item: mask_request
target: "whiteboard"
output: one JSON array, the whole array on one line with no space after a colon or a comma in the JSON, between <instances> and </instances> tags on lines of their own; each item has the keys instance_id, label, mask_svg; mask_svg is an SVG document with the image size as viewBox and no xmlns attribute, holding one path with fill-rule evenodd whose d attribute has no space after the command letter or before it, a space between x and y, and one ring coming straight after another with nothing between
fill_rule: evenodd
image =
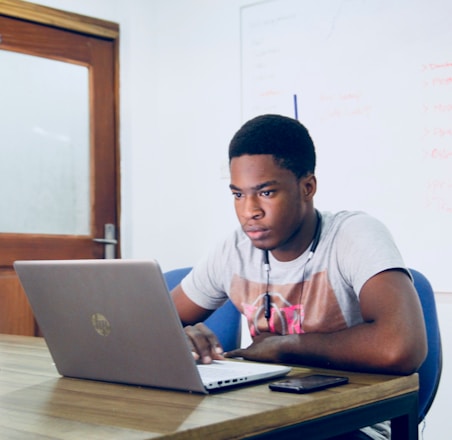
<instances>
[{"instance_id":1,"label":"whiteboard","mask_svg":"<svg viewBox=\"0 0 452 440\"><path fill-rule=\"evenodd\" d=\"M423 272L430 280L435 291L452 292L452 2L448 0L325 0L314 2L291 0L273 0L241 8L241 44L242 116L243 122L258 114L277 113L298 118L309 130L315 143L318 157L316 206L321 210L336 211L344 209L363 210L382 220L393 234L407 265Z\"/></svg>"}]
</instances>

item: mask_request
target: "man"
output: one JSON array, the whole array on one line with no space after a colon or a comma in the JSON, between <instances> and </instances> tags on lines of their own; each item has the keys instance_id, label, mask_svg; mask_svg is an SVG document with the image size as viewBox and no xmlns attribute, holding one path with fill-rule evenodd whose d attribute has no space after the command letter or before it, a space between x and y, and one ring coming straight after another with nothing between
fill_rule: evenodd
<instances>
[{"instance_id":1,"label":"man","mask_svg":"<svg viewBox=\"0 0 452 440\"><path fill-rule=\"evenodd\" d=\"M323 366L350 370L405 374L415 372L426 356L426 336L421 307L410 276L389 232L379 221L361 212L318 213L313 201L317 185L315 174L315 148L308 132L298 121L278 115L263 115L248 121L234 136L229 146L230 186L234 199L236 213L241 226L192 271L172 293L178 311L192 345L195 356L205 363L224 357L242 357L249 360ZM249 347L224 353L215 336L200 322L229 297L247 319L253 340ZM386 438L388 432L379 433L368 431L372 438Z\"/></svg>"}]
</instances>

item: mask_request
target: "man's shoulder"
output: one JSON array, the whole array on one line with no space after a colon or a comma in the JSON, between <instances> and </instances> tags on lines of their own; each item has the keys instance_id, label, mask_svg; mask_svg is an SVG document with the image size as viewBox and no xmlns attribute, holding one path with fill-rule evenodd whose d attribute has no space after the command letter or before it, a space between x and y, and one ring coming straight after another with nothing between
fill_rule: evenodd
<instances>
[{"instance_id":1,"label":"man's shoulder","mask_svg":"<svg viewBox=\"0 0 452 440\"><path fill-rule=\"evenodd\" d=\"M349 219L354 218L360 219L361 218L370 218L371 216L367 213L363 211L355 210L342 210L337 212L323 211L321 212L322 218L331 222L337 223L341 223Z\"/></svg>"},{"instance_id":2,"label":"man's shoulder","mask_svg":"<svg viewBox=\"0 0 452 440\"><path fill-rule=\"evenodd\" d=\"M376 236L381 237L390 236L389 230L379 219L363 211L341 211L336 213L322 213L323 219L324 239L336 241L340 237L344 241L369 238L367 239L374 240Z\"/></svg>"},{"instance_id":3,"label":"man's shoulder","mask_svg":"<svg viewBox=\"0 0 452 440\"><path fill-rule=\"evenodd\" d=\"M373 217L363 211L348 211L344 210L333 213L328 211L326 212L322 212L323 226L325 230L332 229L337 229L345 225L356 223L366 222L371 221L375 221Z\"/></svg>"}]
</instances>

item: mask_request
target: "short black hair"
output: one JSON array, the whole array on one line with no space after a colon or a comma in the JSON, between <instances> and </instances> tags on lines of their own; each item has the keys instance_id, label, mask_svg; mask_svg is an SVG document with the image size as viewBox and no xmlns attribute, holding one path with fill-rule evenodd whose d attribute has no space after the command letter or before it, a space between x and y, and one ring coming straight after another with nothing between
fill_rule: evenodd
<instances>
[{"instance_id":1,"label":"short black hair","mask_svg":"<svg viewBox=\"0 0 452 440\"><path fill-rule=\"evenodd\" d=\"M307 129L298 121L294 119L280 115L272 114L267 114L256 117L250 120L243 125L234 136L231 141L229 147L229 163L233 158L245 155L258 155L268 154L273 156L278 165L293 172L298 179L315 172L316 160L316 156L314 144Z\"/></svg>"}]
</instances>

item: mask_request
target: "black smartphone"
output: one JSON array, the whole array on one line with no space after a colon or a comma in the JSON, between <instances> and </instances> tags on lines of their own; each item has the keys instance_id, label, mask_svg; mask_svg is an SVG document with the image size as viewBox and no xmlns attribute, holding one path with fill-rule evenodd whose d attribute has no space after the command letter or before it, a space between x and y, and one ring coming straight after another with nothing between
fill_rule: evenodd
<instances>
[{"instance_id":1,"label":"black smartphone","mask_svg":"<svg viewBox=\"0 0 452 440\"><path fill-rule=\"evenodd\" d=\"M319 374L309 375L310 376L289 378L269 384L269 388L273 391L277 391L295 393L307 393L324 389L330 387L336 386L348 383L348 377L342 376L335 376Z\"/></svg>"}]
</instances>

